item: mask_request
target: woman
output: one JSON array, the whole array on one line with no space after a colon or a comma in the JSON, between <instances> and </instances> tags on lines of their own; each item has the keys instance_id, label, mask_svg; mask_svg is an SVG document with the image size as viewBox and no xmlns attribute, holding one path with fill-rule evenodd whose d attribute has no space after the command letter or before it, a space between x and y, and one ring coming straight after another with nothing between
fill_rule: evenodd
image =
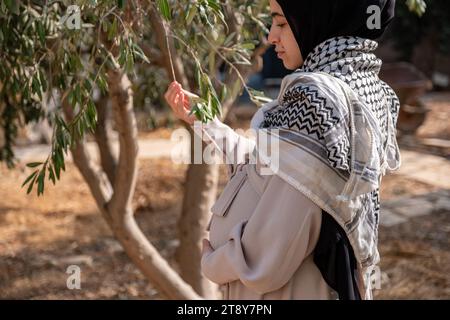
<instances>
[{"instance_id":1,"label":"woman","mask_svg":"<svg viewBox=\"0 0 450 320\"><path fill-rule=\"evenodd\" d=\"M278 98L260 108L252 118L251 127L277 141L279 145L276 155L270 155L253 140L239 135L217 119L194 129L206 142L216 142L226 159L232 153L239 157L228 166L230 180L211 210L213 214L208 228L210 240L205 240L201 265L203 273L212 281L221 285L226 299L371 299L372 281L369 276L379 260L377 245L379 206L379 187L386 170L397 170L401 162L395 134L399 103L394 91L377 77L382 62L372 53L378 45L374 40L382 34L393 17L395 0L269 0L273 21L268 39L286 68L294 71L283 79ZM189 99L177 82L171 84L165 96L177 116L192 125L195 118L189 115ZM380 24L373 29L368 22L374 4L378 9ZM255 165L248 160L253 156L263 160ZM269 169L273 174L262 174L262 168Z\"/></svg>"}]
</instances>

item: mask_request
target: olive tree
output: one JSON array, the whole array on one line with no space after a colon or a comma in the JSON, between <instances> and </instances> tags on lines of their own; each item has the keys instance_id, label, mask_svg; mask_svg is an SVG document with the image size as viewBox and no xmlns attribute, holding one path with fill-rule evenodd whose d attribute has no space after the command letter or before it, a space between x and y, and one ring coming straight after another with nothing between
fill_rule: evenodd
<instances>
[{"instance_id":1,"label":"olive tree","mask_svg":"<svg viewBox=\"0 0 450 320\"><path fill-rule=\"evenodd\" d=\"M200 245L210 208L215 197L218 175L217 165L191 164L187 171L182 214L179 224L180 242L177 255L181 276L171 267L144 235L135 221L131 203L135 188L137 172L137 129L134 111L137 83L145 81L145 74L165 75L160 87L154 89L159 96L169 82L175 79L188 89L199 94L193 110L198 119L205 122L217 115L223 119L242 90L246 89L256 104L265 100L263 96L245 85L248 75L258 70L262 54L266 48L265 38L268 15L267 0L256 5L251 1L229 1L207 0L188 1L150 0L79 0L75 1L27 0L2 0L0 7L0 58L0 159L12 168L15 163L13 148L18 128L32 122L47 121L52 129L51 151L45 161L27 164L33 171L23 183L28 193L34 190L42 196L47 182L57 183L65 167L65 159L70 151L76 166L85 180L102 215L132 261L160 292L170 298L182 299L213 298L215 293L213 286L201 276L199 267ZM108 120L109 109L118 134L119 150L118 156L112 152ZM94 162L86 147L86 137L92 134L100 150L100 163Z\"/></svg>"}]
</instances>

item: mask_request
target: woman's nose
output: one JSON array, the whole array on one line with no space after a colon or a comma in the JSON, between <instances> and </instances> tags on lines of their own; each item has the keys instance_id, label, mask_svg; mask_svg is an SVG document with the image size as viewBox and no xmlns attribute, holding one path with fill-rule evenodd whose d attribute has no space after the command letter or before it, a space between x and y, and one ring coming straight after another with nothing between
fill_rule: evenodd
<instances>
[{"instance_id":1,"label":"woman's nose","mask_svg":"<svg viewBox=\"0 0 450 320\"><path fill-rule=\"evenodd\" d=\"M273 27L273 23L272 25L269 32L268 39L269 43L273 45L274 45L279 41L279 37L278 36L276 33L275 29Z\"/></svg>"}]
</instances>

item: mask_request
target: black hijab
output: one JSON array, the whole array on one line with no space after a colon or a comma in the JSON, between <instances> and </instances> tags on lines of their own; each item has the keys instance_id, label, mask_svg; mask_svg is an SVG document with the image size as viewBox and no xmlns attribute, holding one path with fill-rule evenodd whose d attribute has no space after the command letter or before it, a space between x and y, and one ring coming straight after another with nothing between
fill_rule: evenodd
<instances>
[{"instance_id":1,"label":"black hijab","mask_svg":"<svg viewBox=\"0 0 450 320\"><path fill-rule=\"evenodd\" d=\"M353 36L375 40L381 36L394 16L395 0L277 0L288 22L299 45L303 58L306 59L307 55L320 43L330 38L338 36ZM367 26L367 21L374 11L367 12L369 6L374 5L379 7L381 12L380 17L380 29L369 29Z\"/></svg>"}]
</instances>

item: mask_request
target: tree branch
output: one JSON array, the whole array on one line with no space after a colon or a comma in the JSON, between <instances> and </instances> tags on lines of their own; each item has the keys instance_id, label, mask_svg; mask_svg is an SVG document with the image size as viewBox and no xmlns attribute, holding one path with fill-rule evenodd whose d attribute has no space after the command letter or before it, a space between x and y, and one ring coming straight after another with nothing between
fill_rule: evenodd
<instances>
[{"instance_id":1,"label":"tree branch","mask_svg":"<svg viewBox=\"0 0 450 320\"><path fill-rule=\"evenodd\" d=\"M169 48L167 48L166 41L167 28L164 22L156 11L154 6L150 6L149 11L150 19L154 33L156 37L156 41L161 52L163 57L164 65L167 74L171 74L171 67L169 58L169 54L171 55L172 59L173 66L176 79L184 88L190 88L190 84L187 78L183 67L183 63L176 52L173 42L173 39L168 38Z\"/></svg>"},{"instance_id":2,"label":"tree branch","mask_svg":"<svg viewBox=\"0 0 450 320\"><path fill-rule=\"evenodd\" d=\"M269 46L267 43L263 43L263 44L256 48L253 53L250 61L253 65L236 65L236 70L230 74L228 73L223 83L228 87L233 87L234 83L241 80L237 73L238 71L243 79L246 83L251 74L259 71L260 67L262 64L262 56ZM230 95L222 103L222 120L225 119L237 97L238 91L234 95Z\"/></svg>"},{"instance_id":3,"label":"tree branch","mask_svg":"<svg viewBox=\"0 0 450 320\"><path fill-rule=\"evenodd\" d=\"M155 49L149 46L145 43L140 43L140 46L145 54L149 59L152 64L165 68L166 66L163 55Z\"/></svg>"},{"instance_id":4,"label":"tree branch","mask_svg":"<svg viewBox=\"0 0 450 320\"><path fill-rule=\"evenodd\" d=\"M119 134L119 157L115 175L114 192L111 202L111 206L117 211L124 211L126 207L131 206L132 196L134 193L136 181L137 159L138 150L137 139L137 131L136 122L133 109L133 94L130 81L121 69L108 70L108 79L113 112L116 128Z\"/></svg>"},{"instance_id":5,"label":"tree branch","mask_svg":"<svg viewBox=\"0 0 450 320\"><path fill-rule=\"evenodd\" d=\"M110 200L112 196L112 187L105 173L92 161L86 148L84 138L82 141L78 141L75 146L71 150L73 160L87 184L99 208L105 208L106 205ZM73 111L65 98L62 103L64 113L67 121L71 121L73 118ZM109 223L111 219L111 217L105 213L105 217Z\"/></svg>"},{"instance_id":6,"label":"tree branch","mask_svg":"<svg viewBox=\"0 0 450 320\"><path fill-rule=\"evenodd\" d=\"M109 97L103 94L100 99L96 104L98 120L97 125L95 132L95 139L97 143L99 149L101 165L107 176L111 184L114 185L116 168L117 166L117 157L114 155L110 133L112 129L111 128L111 122L109 116L109 112L108 105Z\"/></svg>"},{"instance_id":7,"label":"tree branch","mask_svg":"<svg viewBox=\"0 0 450 320\"><path fill-rule=\"evenodd\" d=\"M243 80L247 81L250 75L260 71L262 67L262 56L266 50L270 47L270 45L265 37L260 38L261 45L257 47L254 51L250 60L252 66L246 65L236 65L236 69L241 75ZM237 41L239 41L241 35L242 25L238 23L238 22L234 13L235 11L228 2L224 7L225 18L230 31L236 33ZM236 94L227 98L222 104L222 121L225 120L231 108L237 97L237 92ZM236 81L240 81L239 77L235 71L230 74L228 74L223 83L228 87L232 87Z\"/></svg>"},{"instance_id":8,"label":"tree branch","mask_svg":"<svg viewBox=\"0 0 450 320\"><path fill-rule=\"evenodd\" d=\"M110 92L116 126L119 133L119 159L116 172L116 177L113 196L107 208L110 212L112 219L111 228L129 256L145 275L165 294L171 298L178 299L200 299L193 289L174 271L166 261L151 244L142 232L134 219L132 208L132 198L135 189L137 173L137 156L138 152L137 137L137 128L133 108L133 94L130 81L125 73L119 69L108 71Z\"/></svg>"}]
</instances>

